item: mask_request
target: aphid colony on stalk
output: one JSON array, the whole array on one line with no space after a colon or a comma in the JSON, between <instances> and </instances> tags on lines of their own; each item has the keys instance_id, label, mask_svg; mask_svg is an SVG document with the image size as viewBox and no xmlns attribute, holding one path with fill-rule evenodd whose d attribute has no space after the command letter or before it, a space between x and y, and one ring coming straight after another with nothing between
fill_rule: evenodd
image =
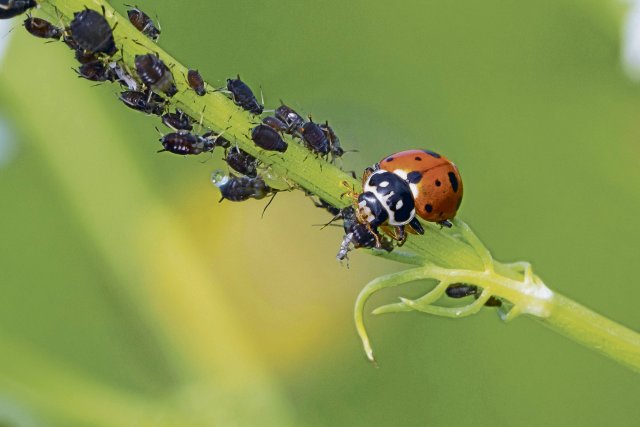
<instances>
[{"instance_id":1,"label":"aphid colony on stalk","mask_svg":"<svg viewBox=\"0 0 640 427\"><path fill-rule=\"evenodd\" d=\"M166 65L157 52L135 55L133 73L124 63L122 52L119 59L114 58L118 50L113 33L118 23L110 26L104 6L100 12L87 8L76 13L68 26L59 27L43 19L29 16L24 21L24 28L35 37L62 41L73 50L79 65L77 72L80 77L97 82L117 82L126 89L119 93L119 99L128 107L145 114L158 116L171 131L160 138L162 149L158 150L184 156L211 152L217 147L224 149L224 160L232 173L215 172L212 179L224 199L236 202L267 197L292 188L289 183L270 176L271 170L259 162L253 155L234 144L219 133L208 130L202 133L202 122L197 133L193 129L196 121L180 109L169 110L170 100L178 91L171 64ZM321 200L315 204L343 222L344 236L337 257L342 261L354 247L389 251L404 244L408 234L426 233L419 219L449 227L461 203L463 192L462 180L456 166L446 158L430 150L408 150L388 156L363 172L361 193L349 188L345 194L352 199L349 207L339 208ZM249 131L256 150L265 150L279 156L290 147L284 136L299 140L301 145L320 158L333 162L345 153L335 132L327 121L316 123L310 116L306 119L290 107L281 102L272 115L259 119ZM225 92L237 106L256 117L264 112L264 102L259 102L250 87L238 77L226 79L226 86L213 92ZM130 23L142 34L156 41L161 30L140 8L129 6L128 15ZM14 17L38 5L34 0L0 0L0 19ZM188 87L201 97L208 94L205 81L197 70L189 69L185 78ZM454 299L477 294L477 287L457 283L446 292Z\"/></svg>"}]
</instances>

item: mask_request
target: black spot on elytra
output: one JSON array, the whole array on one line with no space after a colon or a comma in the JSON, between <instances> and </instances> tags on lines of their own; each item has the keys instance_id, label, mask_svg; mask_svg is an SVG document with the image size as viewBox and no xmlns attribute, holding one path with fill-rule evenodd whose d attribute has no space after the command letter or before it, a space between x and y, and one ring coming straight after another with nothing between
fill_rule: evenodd
<instances>
[{"instance_id":1,"label":"black spot on elytra","mask_svg":"<svg viewBox=\"0 0 640 427\"><path fill-rule=\"evenodd\" d=\"M418 156L417 155L414 159L417 161L422 161L422 158Z\"/></svg>"},{"instance_id":2,"label":"black spot on elytra","mask_svg":"<svg viewBox=\"0 0 640 427\"><path fill-rule=\"evenodd\" d=\"M449 180L451 184L452 188L454 192L457 192L458 188L458 181L455 174L453 172L449 172L448 174Z\"/></svg>"},{"instance_id":3,"label":"black spot on elytra","mask_svg":"<svg viewBox=\"0 0 640 427\"><path fill-rule=\"evenodd\" d=\"M384 160L387 162L391 162L395 159L393 157L389 157Z\"/></svg>"},{"instance_id":4,"label":"black spot on elytra","mask_svg":"<svg viewBox=\"0 0 640 427\"><path fill-rule=\"evenodd\" d=\"M430 150L422 150L422 151L431 156L435 158L439 158L442 157L438 154Z\"/></svg>"},{"instance_id":5,"label":"black spot on elytra","mask_svg":"<svg viewBox=\"0 0 640 427\"><path fill-rule=\"evenodd\" d=\"M441 186L441 183L438 179L437 181L436 179L435 184L437 187Z\"/></svg>"},{"instance_id":6,"label":"black spot on elytra","mask_svg":"<svg viewBox=\"0 0 640 427\"><path fill-rule=\"evenodd\" d=\"M407 181L410 183L415 184L419 182L422 178L422 173L415 171L411 172L407 175Z\"/></svg>"},{"instance_id":7,"label":"black spot on elytra","mask_svg":"<svg viewBox=\"0 0 640 427\"><path fill-rule=\"evenodd\" d=\"M431 213L433 209L432 205L430 204L426 204L425 206L425 210L429 213Z\"/></svg>"}]
</instances>

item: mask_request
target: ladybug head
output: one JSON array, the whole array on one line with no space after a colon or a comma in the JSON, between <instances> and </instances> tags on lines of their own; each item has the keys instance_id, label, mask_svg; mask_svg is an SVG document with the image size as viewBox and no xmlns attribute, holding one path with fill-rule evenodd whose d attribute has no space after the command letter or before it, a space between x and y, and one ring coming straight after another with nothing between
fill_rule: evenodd
<instances>
[{"instance_id":1,"label":"ladybug head","mask_svg":"<svg viewBox=\"0 0 640 427\"><path fill-rule=\"evenodd\" d=\"M388 220L389 216L387 211L381 202L373 192L366 191L368 192L361 193L358 198L358 210L357 215L360 223L368 223L373 227L377 227L383 224Z\"/></svg>"}]
</instances>

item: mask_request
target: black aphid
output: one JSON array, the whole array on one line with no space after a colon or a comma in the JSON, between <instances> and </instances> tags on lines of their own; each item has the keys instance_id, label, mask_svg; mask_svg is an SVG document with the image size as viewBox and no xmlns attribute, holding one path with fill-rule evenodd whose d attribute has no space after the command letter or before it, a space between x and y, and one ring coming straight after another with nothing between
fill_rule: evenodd
<instances>
[{"instance_id":1,"label":"black aphid","mask_svg":"<svg viewBox=\"0 0 640 427\"><path fill-rule=\"evenodd\" d=\"M111 68L100 61L94 59L94 61L83 64L78 68L77 72L80 77L87 79L91 81L101 82L108 81L115 81L117 77Z\"/></svg>"},{"instance_id":2,"label":"black aphid","mask_svg":"<svg viewBox=\"0 0 640 427\"><path fill-rule=\"evenodd\" d=\"M43 19L29 16L24 22L23 24L26 30L31 34L36 37L48 39L60 40L62 38L64 31L60 28Z\"/></svg>"},{"instance_id":3,"label":"black aphid","mask_svg":"<svg viewBox=\"0 0 640 427\"><path fill-rule=\"evenodd\" d=\"M263 112L264 108L257 100L252 91L245 83L241 81L239 74L236 79L227 79L227 90L231 93L235 104L252 113L258 115Z\"/></svg>"},{"instance_id":4,"label":"black aphid","mask_svg":"<svg viewBox=\"0 0 640 427\"><path fill-rule=\"evenodd\" d=\"M167 151L175 154L184 155L196 155L205 152L212 151L215 147L215 143L208 137L213 134L207 134L202 136L190 133L186 131L180 131L178 132L170 133L161 137L160 140L164 148L157 152L162 152Z\"/></svg>"},{"instance_id":5,"label":"black aphid","mask_svg":"<svg viewBox=\"0 0 640 427\"><path fill-rule=\"evenodd\" d=\"M144 55L136 55L135 60L136 71L141 80L144 84L155 92L162 92L170 97L174 96L177 92L173 76L171 72L158 55L150 54Z\"/></svg>"},{"instance_id":6,"label":"black aphid","mask_svg":"<svg viewBox=\"0 0 640 427\"><path fill-rule=\"evenodd\" d=\"M175 130L184 130L189 131L193 129L192 122L193 124L193 119L181 110L177 109L174 113L166 113L161 117L163 124Z\"/></svg>"},{"instance_id":7,"label":"black aphid","mask_svg":"<svg viewBox=\"0 0 640 427\"><path fill-rule=\"evenodd\" d=\"M294 110L281 102L281 105L276 109L274 113L276 118L285 124L287 129L285 132L289 134L295 134L300 132L301 126L305 123L305 119Z\"/></svg>"},{"instance_id":8,"label":"black aphid","mask_svg":"<svg viewBox=\"0 0 640 427\"><path fill-rule=\"evenodd\" d=\"M161 97L154 93L150 94L146 92L130 91L125 91L120 94L120 98L124 104L131 108L146 114L154 114L160 116L164 113L165 104L165 100Z\"/></svg>"},{"instance_id":9,"label":"black aphid","mask_svg":"<svg viewBox=\"0 0 640 427\"><path fill-rule=\"evenodd\" d=\"M252 129L251 137L256 145L266 150L272 151L285 152L289 145L284 141L278 132L272 128L264 124L260 124Z\"/></svg>"},{"instance_id":10,"label":"black aphid","mask_svg":"<svg viewBox=\"0 0 640 427\"><path fill-rule=\"evenodd\" d=\"M159 37L161 32L160 28L156 26L151 18L145 13L136 6L126 5L125 6L132 8L127 10L127 13L129 20L133 26L137 28L140 32L154 41L157 41Z\"/></svg>"},{"instance_id":11,"label":"black aphid","mask_svg":"<svg viewBox=\"0 0 640 427\"><path fill-rule=\"evenodd\" d=\"M216 171L212 177L212 182L217 186L220 191L222 196L220 201L226 199L232 201L244 201L251 198L256 199L262 199L270 195L275 194L275 190L270 188L261 177L250 178L248 177L240 177L232 175L226 175L220 171Z\"/></svg>"},{"instance_id":12,"label":"black aphid","mask_svg":"<svg viewBox=\"0 0 640 427\"><path fill-rule=\"evenodd\" d=\"M322 156L326 156L330 151L330 144L324 131L319 125L310 120L302 125L300 134L306 146L309 150Z\"/></svg>"},{"instance_id":13,"label":"black aphid","mask_svg":"<svg viewBox=\"0 0 640 427\"><path fill-rule=\"evenodd\" d=\"M202 77L197 70L188 70L187 80L189 85L199 96L203 96L206 94L206 90L204 81Z\"/></svg>"},{"instance_id":14,"label":"black aphid","mask_svg":"<svg viewBox=\"0 0 640 427\"><path fill-rule=\"evenodd\" d=\"M34 0L0 0L0 19L8 19L20 15L28 10L37 6L37 2Z\"/></svg>"},{"instance_id":15,"label":"black aphid","mask_svg":"<svg viewBox=\"0 0 640 427\"><path fill-rule=\"evenodd\" d=\"M117 52L113 36L112 29L104 16L104 8L102 14L88 8L82 11L74 13L74 18L71 22L69 28L72 40L76 44L78 48L91 53L102 53L111 56Z\"/></svg>"},{"instance_id":16,"label":"black aphid","mask_svg":"<svg viewBox=\"0 0 640 427\"><path fill-rule=\"evenodd\" d=\"M257 177L257 166L258 160L253 156L237 147L233 147L228 152L225 158L225 160L230 168L239 173L248 177L253 178Z\"/></svg>"}]
</instances>

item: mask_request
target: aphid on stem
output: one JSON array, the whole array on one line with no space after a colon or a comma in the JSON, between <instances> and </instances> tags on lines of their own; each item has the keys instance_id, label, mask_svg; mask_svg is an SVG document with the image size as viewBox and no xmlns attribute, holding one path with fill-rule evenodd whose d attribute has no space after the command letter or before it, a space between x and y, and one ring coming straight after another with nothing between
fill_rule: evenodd
<instances>
[{"instance_id":1,"label":"aphid on stem","mask_svg":"<svg viewBox=\"0 0 640 427\"><path fill-rule=\"evenodd\" d=\"M143 34L148 37L155 42L158 42L161 32L160 25L156 26L151 18L144 12L136 6L128 5L124 5L127 7L132 8L127 10L127 13L130 23Z\"/></svg>"}]
</instances>

